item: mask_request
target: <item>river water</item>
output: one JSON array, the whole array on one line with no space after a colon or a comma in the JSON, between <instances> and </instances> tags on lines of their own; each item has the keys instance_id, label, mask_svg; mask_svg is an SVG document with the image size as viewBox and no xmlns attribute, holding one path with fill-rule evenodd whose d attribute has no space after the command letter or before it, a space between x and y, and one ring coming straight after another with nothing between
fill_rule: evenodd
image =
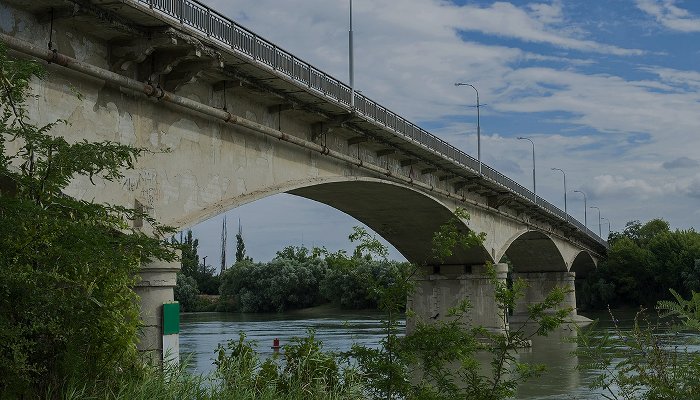
<instances>
[{"instance_id":1,"label":"river water","mask_svg":"<svg viewBox=\"0 0 700 400\"><path fill-rule=\"evenodd\" d=\"M322 341L326 350L341 351L348 350L353 343L377 346L382 337L381 314L376 312L361 312L330 310L316 311L312 313L298 312L274 314L187 313L181 316L180 348L182 357L189 358L190 369L199 373L207 373L213 370L212 362L217 345L238 338L239 332L244 332L248 338L258 342L257 349L262 356L272 355L271 345L276 337L283 345L293 337L304 336L308 329L315 329L317 338ZM588 400L601 398L601 394L588 388L597 371L575 369L579 360L572 354L576 345L570 340L575 333L564 327L548 337L534 339L532 348L519 351L521 361L546 364L547 369L544 375L520 386L517 399L565 399ZM601 322L595 328L600 335L613 329L608 312L585 315ZM615 312L622 328L631 326L634 312ZM691 343L693 337L688 335L678 337L679 344L690 346L692 351L700 351L700 346Z\"/></svg>"}]
</instances>

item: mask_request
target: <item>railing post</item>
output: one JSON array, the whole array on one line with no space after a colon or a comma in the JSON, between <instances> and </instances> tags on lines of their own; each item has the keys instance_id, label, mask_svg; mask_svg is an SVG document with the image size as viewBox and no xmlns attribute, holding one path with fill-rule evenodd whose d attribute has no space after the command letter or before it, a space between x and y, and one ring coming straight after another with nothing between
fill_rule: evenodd
<instances>
[{"instance_id":1,"label":"railing post","mask_svg":"<svg viewBox=\"0 0 700 400\"><path fill-rule=\"evenodd\" d=\"M211 12L210 8L206 8L207 11L206 16L205 27L206 33L208 37L211 35Z\"/></svg>"},{"instance_id":2,"label":"railing post","mask_svg":"<svg viewBox=\"0 0 700 400\"><path fill-rule=\"evenodd\" d=\"M179 10L179 20L180 24L182 24L184 19L184 9L185 3L184 5L185 0L178 0Z\"/></svg>"},{"instance_id":3,"label":"railing post","mask_svg":"<svg viewBox=\"0 0 700 400\"><path fill-rule=\"evenodd\" d=\"M272 48L273 52L272 63L273 70L278 70L278 63L277 50L277 46L275 45L274 44Z\"/></svg>"}]
</instances>

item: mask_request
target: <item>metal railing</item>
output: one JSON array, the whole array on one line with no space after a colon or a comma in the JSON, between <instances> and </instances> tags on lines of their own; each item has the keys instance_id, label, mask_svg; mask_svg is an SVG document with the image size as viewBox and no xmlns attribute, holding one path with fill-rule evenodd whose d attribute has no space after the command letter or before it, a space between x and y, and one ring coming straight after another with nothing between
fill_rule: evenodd
<instances>
[{"instance_id":1,"label":"metal railing","mask_svg":"<svg viewBox=\"0 0 700 400\"><path fill-rule=\"evenodd\" d=\"M331 101L346 107L351 107L351 90L349 86L280 48L214 10L194 0L137 0L160 13L196 30L239 53L278 72L316 92ZM377 103L355 91L355 111L362 116L381 125L398 136L426 148L455 163L477 174L478 168L478 161L469 155ZM578 221L543 199L519 184L489 166L482 164L482 173L484 178L535 204L543 209L564 220L572 223L599 243L607 247L607 243Z\"/></svg>"}]
</instances>

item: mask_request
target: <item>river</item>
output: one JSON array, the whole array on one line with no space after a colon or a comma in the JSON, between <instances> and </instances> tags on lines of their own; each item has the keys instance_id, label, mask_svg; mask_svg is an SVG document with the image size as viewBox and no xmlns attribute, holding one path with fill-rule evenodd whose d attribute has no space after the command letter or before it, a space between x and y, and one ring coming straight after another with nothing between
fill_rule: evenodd
<instances>
[{"instance_id":1,"label":"river","mask_svg":"<svg viewBox=\"0 0 700 400\"><path fill-rule=\"evenodd\" d=\"M345 351L355 342L375 347L382 338L381 314L376 312L341 311L324 308L310 312L296 312L273 314L188 313L181 316L180 350L183 358L189 357L190 370L200 373L208 373L213 369L212 362L217 345L238 337L240 331L258 343L257 349L264 357L272 354L271 346L275 338L279 338L282 345L293 337L305 335L308 329L315 329L317 338L322 341L326 350ZM543 376L521 385L516 399L542 400L547 399L565 399L588 400L601 398L600 392L591 391L588 386L598 371L576 369L578 360L572 353L576 345L569 340L574 333L564 327L546 338L534 338L532 348L519 351L521 361L546 364L547 370ZM613 329L608 312L585 315L600 321L596 334L602 334ZM622 311L615 314L622 327L630 327L635 313ZM678 337L679 344L688 345L695 334ZM693 351L700 351L700 345L690 344Z\"/></svg>"}]
</instances>

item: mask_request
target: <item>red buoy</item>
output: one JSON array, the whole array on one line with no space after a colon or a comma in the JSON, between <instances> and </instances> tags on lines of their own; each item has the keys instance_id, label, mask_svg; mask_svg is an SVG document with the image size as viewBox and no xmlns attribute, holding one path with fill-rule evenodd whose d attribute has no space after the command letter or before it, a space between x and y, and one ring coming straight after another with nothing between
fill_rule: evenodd
<instances>
[{"instance_id":1,"label":"red buoy","mask_svg":"<svg viewBox=\"0 0 700 400\"><path fill-rule=\"evenodd\" d=\"M273 341L273 346L271 347L274 351L275 352L279 352L280 347L280 342L278 338L275 338Z\"/></svg>"}]
</instances>

